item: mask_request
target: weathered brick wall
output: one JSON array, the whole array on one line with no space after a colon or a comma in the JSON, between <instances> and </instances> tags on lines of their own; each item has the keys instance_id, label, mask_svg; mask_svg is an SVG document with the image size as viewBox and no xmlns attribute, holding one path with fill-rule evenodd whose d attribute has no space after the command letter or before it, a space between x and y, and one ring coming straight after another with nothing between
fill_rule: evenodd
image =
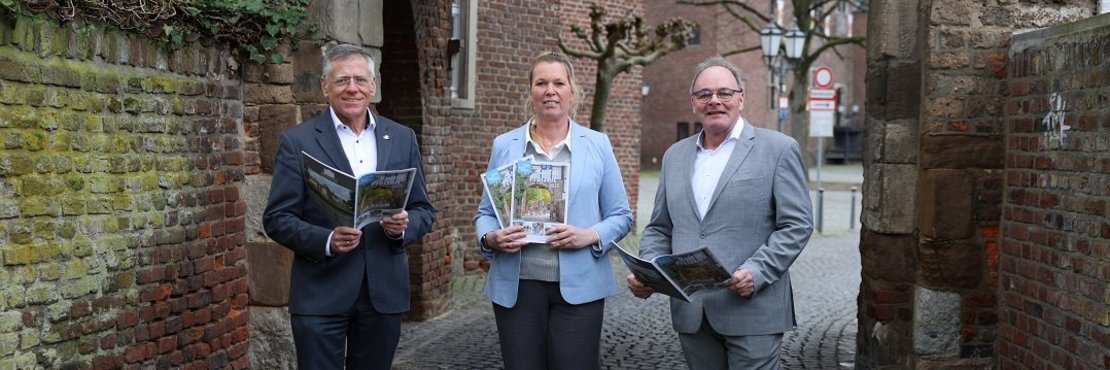
<instances>
[{"instance_id":1,"label":"weathered brick wall","mask_svg":"<svg viewBox=\"0 0 1110 370\"><path fill-rule=\"evenodd\" d=\"M383 115L395 118L417 131L424 162L425 178L430 198L437 211L437 222L434 229L420 243L409 248L410 280L412 309L406 319L425 320L446 312L449 308L453 260L452 247L458 243L457 226L460 222L469 222L472 218L460 218L459 203L455 201L459 169L451 167L454 154L445 147L452 139L456 120L450 108L451 100L445 87L448 76L447 63L447 46L449 31L449 8L447 3L412 1L410 5L399 2L386 1L383 11L386 20L382 78L390 81L387 86L383 81L382 103L378 105Z\"/></svg>"},{"instance_id":2,"label":"weathered brick wall","mask_svg":"<svg viewBox=\"0 0 1110 370\"><path fill-rule=\"evenodd\" d=\"M1056 24L1092 15L1093 4L1081 1L1012 4L1005 6L951 0L871 2L869 16L867 118L863 225L861 245L863 268L859 313L859 333L857 363L864 368L905 368L988 367L997 365L996 340L999 336L999 293L1009 289L999 277L1000 246L1006 141L1003 108L1006 97L1007 53L1014 30Z\"/></svg>"},{"instance_id":3,"label":"weathered brick wall","mask_svg":"<svg viewBox=\"0 0 1110 370\"><path fill-rule=\"evenodd\" d=\"M1016 35L1006 65L1009 77L1005 89L1008 94L1002 109L1007 137L1006 176L1000 261L998 345L1001 368L1030 369L1058 367L1073 369L1110 369L1110 182L1110 106L1107 102L1107 88L1110 84L1110 13L1096 17L1044 30Z\"/></svg>"},{"instance_id":4,"label":"weathered brick wall","mask_svg":"<svg viewBox=\"0 0 1110 370\"><path fill-rule=\"evenodd\" d=\"M193 47L169 53L140 38L116 33L99 34L76 31L80 27L6 16L0 16L0 199L0 368L245 368L247 363L247 300L244 225L245 202L239 191L244 175L243 165L240 90L226 51Z\"/></svg>"}]
</instances>

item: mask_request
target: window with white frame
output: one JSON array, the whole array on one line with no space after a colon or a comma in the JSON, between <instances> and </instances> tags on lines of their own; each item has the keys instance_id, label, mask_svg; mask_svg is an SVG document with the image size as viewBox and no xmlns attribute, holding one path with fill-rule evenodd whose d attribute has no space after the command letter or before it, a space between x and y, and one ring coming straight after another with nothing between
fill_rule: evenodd
<instances>
[{"instance_id":1,"label":"window with white frame","mask_svg":"<svg viewBox=\"0 0 1110 370\"><path fill-rule=\"evenodd\" d=\"M451 36L448 44L449 68L449 88L453 106L461 108L474 108L475 94L475 70L477 39L477 0L451 0Z\"/></svg>"}]
</instances>

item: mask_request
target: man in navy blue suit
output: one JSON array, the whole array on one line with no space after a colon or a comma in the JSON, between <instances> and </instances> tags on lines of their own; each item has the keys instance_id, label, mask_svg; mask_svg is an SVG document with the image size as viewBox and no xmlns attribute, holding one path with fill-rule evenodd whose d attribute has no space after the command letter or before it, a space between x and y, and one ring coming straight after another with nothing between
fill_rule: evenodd
<instances>
[{"instance_id":1,"label":"man in navy blue suit","mask_svg":"<svg viewBox=\"0 0 1110 370\"><path fill-rule=\"evenodd\" d=\"M414 130L371 112L369 106L376 89L374 61L366 49L351 45L336 45L326 51L320 87L330 105L327 111L286 131L281 135L268 202L264 215L264 228L269 237L294 252L289 307L299 369L389 369L399 340L402 314L409 310L409 270L405 247L418 240L431 229L435 216L427 195L421 158ZM418 169L405 210L359 229L329 221L324 211L308 200L308 192L301 164L303 151L326 164L357 177L368 172L414 168Z\"/></svg>"}]
</instances>

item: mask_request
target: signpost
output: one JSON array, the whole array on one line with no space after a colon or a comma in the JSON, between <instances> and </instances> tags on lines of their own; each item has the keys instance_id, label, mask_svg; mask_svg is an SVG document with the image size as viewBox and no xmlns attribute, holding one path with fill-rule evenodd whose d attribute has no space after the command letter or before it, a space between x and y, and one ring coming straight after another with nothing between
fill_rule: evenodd
<instances>
[{"instance_id":1,"label":"signpost","mask_svg":"<svg viewBox=\"0 0 1110 370\"><path fill-rule=\"evenodd\" d=\"M817 170L816 174L817 206L817 220L816 224L818 232L822 233L823 209L823 190L821 186L821 176L823 161L823 146L824 138L833 136L833 130L837 101L836 91L833 87L833 74L830 68L823 66L816 68L813 75L814 87L810 88L807 100L807 107L809 111L810 123L810 137L818 138L817 143Z\"/></svg>"}]
</instances>

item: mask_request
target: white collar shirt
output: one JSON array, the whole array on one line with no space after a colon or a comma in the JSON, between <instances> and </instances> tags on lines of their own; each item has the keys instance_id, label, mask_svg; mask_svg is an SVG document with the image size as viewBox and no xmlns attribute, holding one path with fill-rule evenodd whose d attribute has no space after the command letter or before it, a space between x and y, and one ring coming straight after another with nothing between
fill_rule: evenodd
<instances>
[{"instance_id":1,"label":"white collar shirt","mask_svg":"<svg viewBox=\"0 0 1110 370\"><path fill-rule=\"evenodd\" d=\"M549 151L544 151L542 145L532 139L532 129L535 122L530 120L526 129L526 137L527 143L531 145L536 153L542 158L541 161L554 161L564 149L569 151L570 141L569 143L570 133L569 120L568 123L567 135L559 142L552 146Z\"/></svg>"},{"instance_id":2,"label":"white collar shirt","mask_svg":"<svg viewBox=\"0 0 1110 370\"><path fill-rule=\"evenodd\" d=\"M699 214L699 218L704 218L708 211L713 194L744 127L744 119L739 117L726 139L715 149L707 149L703 147L704 131L700 133L697 143L696 158L693 169L693 175L691 181L692 188Z\"/></svg>"},{"instance_id":3,"label":"white collar shirt","mask_svg":"<svg viewBox=\"0 0 1110 370\"><path fill-rule=\"evenodd\" d=\"M332 108L329 108L332 120L344 152L347 157L353 173L351 174L356 178L364 174L371 172L376 171L377 157L377 150L375 134L376 124L373 115L367 109L367 127L360 134L356 135L353 130L339 119Z\"/></svg>"}]
</instances>

